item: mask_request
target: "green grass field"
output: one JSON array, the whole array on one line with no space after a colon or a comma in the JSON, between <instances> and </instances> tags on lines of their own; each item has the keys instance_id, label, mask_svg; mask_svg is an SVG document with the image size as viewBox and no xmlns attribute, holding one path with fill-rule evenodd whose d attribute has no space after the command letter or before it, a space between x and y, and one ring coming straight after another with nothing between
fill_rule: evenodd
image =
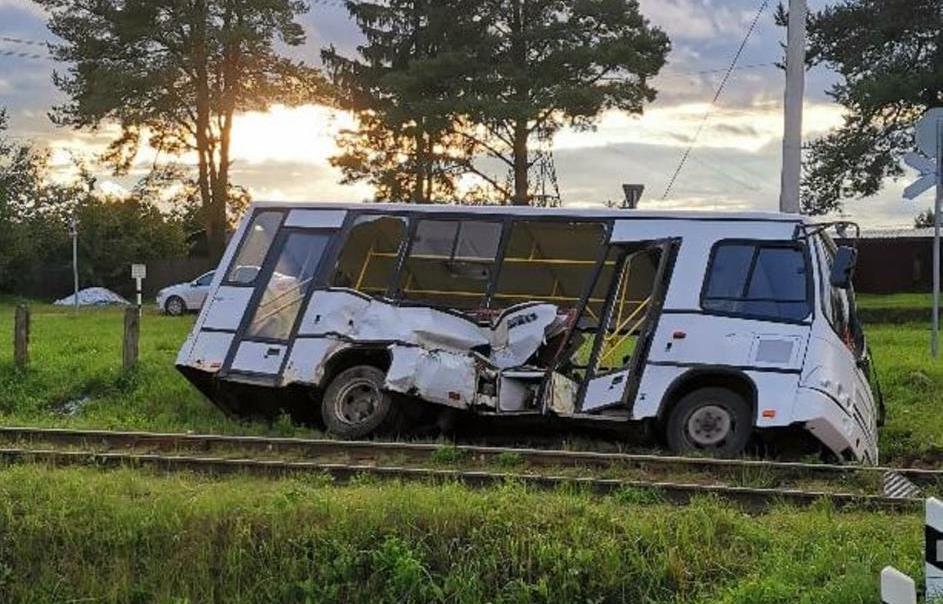
<instances>
[{"instance_id":1,"label":"green grass field","mask_svg":"<svg viewBox=\"0 0 943 604\"><path fill-rule=\"evenodd\" d=\"M826 503L804 510L784 507L751 517L732 505L705 499L682 509L661 504L649 494L631 490L603 498L579 492L534 492L517 485L474 491L458 485L403 484L362 479L341 487L322 477L299 479L210 478L185 475L166 476L143 470L55 469L26 465L0 467L0 602L300 602L462 602L843 603L876 601L878 571L888 563L921 578L922 522L919 514L897 515L833 511ZM0 423L177 431L271 434L310 434L288 422L243 425L226 419L177 373L172 363L193 319L164 317L149 312L142 318L141 365L131 375L120 371L122 311L83 309L77 319L69 310L33 303L32 364L26 372L14 370L9 336L0 347ZM943 443L943 370L927 354L928 330L922 325L873 325L868 328L889 404L889 424L881 436L884 462L938 457ZM0 333L12 334L13 301L0 300ZM73 414L75 401L89 399Z\"/></svg>"},{"instance_id":2,"label":"green grass field","mask_svg":"<svg viewBox=\"0 0 943 604\"><path fill-rule=\"evenodd\" d=\"M238 477L213 480L183 475L162 478L143 471L49 470L34 465L0 469L0 602L188 602L265 603L552 602L840 604L878 601L877 577L888 563L921 577L923 531L920 517L834 511L825 504L805 511L782 507L754 517L707 498L681 509L644 500L631 490L602 498L578 492L533 492L512 484L480 492L460 486L362 482L340 487L320 478L261 480Z\"/></svg>"}]
</instances>

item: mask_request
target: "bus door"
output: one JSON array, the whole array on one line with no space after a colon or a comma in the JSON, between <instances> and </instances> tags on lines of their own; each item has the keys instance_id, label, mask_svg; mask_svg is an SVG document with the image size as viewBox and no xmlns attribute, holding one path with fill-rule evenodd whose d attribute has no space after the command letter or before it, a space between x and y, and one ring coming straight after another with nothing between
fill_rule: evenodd
<instances>
[{"instance_id":1,"label":"bus door","mask_svg":"<svg viewBox=\"0 0 943 604\"><path fill-rule=\"evenodd\" d=\"M613 255L617 260L608 283L609 291L594 339L586 373L578 395L577 413L596 413L609 409L625 409L627 403L634 395L657 322L670 278L671 261L676 244L672 239L654 242L621 244L613 247L619 251Z\"/></svg>"}]
</instances>

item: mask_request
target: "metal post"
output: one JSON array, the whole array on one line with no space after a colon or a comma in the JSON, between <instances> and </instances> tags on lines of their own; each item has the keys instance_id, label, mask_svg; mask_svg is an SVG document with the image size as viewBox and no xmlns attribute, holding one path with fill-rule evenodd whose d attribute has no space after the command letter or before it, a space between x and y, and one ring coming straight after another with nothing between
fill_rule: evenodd
<instances>
[{"instance_id":1,"label":"metal post","mask_svg":"<svg viewBox=\"0 0 943 604\"><path fill-rule=\"evenodd\" d=\"M933 308L931 346L931 352L934 358L939 357L940 302L941 279L940 275L941 267L940 249L941 225L941 208L943 208L943 119L937 119L937 183L934 210L933 270Z\"/></svg>"},{"instance_id":2,"label":"metal post","mask_svg":"<svg viewBox=\"0 0 943 604\"><path fill-rule=\"evenodd\" d=\"M807 0L790 0L787 40L785 98L784 99L784 127L781 180L780 212L800 213L800 193L802 138L803 104L805 83L806 29Z\"/></svg>"}]
</instances>

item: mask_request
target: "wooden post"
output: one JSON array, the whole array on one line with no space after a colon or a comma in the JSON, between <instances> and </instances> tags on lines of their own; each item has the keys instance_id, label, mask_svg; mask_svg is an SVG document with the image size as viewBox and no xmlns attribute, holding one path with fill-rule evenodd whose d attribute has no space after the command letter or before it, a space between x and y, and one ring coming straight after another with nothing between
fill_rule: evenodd
<instances>
[{"instance_id":1,"label":"wooden post","mask_svg":"<svg viewBox=\"0 0 943 604\"><path fill-rule=\"evenodd\" d=\"M123 366L126 371L135 367L137 363L139 350L139 339L140 317L137 308L129 307L125 309L124 322L123 359Z\"/></svg>"},{"instance_id":2,"label":"wooden post","mask_svg":"<svg viewBox=\"0 0 943 604\"><path fill-rule=\"evenodd\" d=\"M25 369L29 362L29 351L30 313L27 305L18 305L15 312L14 339L14 361L17 368Z\"/></svg>"}]
</instances>

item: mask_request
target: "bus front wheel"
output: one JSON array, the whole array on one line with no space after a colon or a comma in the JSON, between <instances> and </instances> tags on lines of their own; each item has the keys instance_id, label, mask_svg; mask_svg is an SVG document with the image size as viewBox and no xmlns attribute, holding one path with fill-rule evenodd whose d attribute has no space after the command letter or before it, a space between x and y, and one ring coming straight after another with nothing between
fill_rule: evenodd
<instances>
[{"instance_id":1,"label":"bus front wheel","mask_svg":"<svg viewBox=\"0 0 943 604\"><path fill-rule=\"evenodd\" d=\"M668 445L672 452L678 454L701 452L720 457L734 457L740 455L746 447L752 431L753 417L750 405L738 394L725 388L709 388L697 389L686 395L671 409L666 422L665 434Z\"/></svg>"}]
</instances>

